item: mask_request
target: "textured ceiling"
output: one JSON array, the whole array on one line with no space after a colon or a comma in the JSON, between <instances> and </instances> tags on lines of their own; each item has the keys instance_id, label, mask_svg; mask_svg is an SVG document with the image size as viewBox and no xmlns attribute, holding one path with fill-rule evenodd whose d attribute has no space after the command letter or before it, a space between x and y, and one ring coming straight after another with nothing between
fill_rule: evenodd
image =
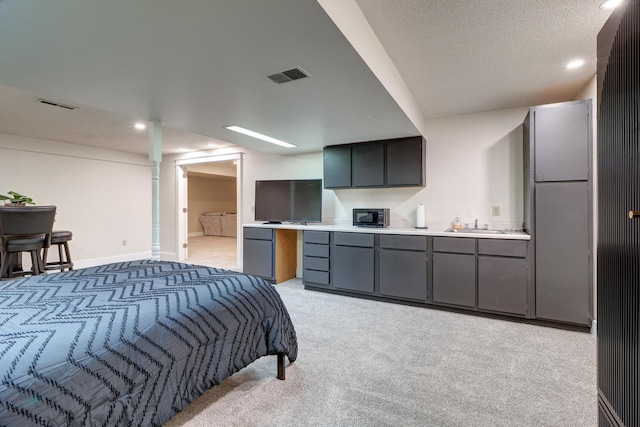
<instances>
[{"instance_id":1,"label":"textured ceiling","mask_svg":"<svg viewBox=\"0 0 640 427\"><path fill-rule=\"evenodd\" d=\"M153 119L162 121L164 153L207 149L210 143L236 144L271 153L290 154L319 150L324 145L418 134L417 130L316 0L185 0L178 2L171 0L57 0L51 3L34 0L0 0L0 132L63 141L146 154L148 144L146 135L131 131L132 121ZM610 14L598 8L600 0L322 0L358 4L409 89L425 119L573 99L595 73L596 35ZM223 129L234 123L301 146L287 151ZM312 77L278 86L265 75L299 65ZM74 111L57 110L34 102L39 96L82 107ZM568 72L563 66L576 56L588 61L582 69Z\"/></svg>"},{"instance_id":2,"label":"textured ceiling","mask_svg":"<svg viewBox=\"0 0 640 427\"><path fill-rule=\"evenodd\" d=\"M611 12L599 9L601 0L401 0L355 0L427 118L440 117L561 101L573 99L596 72L596 36ZM570 71L565 68L566 63L575 58L583 58L586 63L581 69Z\"/></svg>"}]
</instances>

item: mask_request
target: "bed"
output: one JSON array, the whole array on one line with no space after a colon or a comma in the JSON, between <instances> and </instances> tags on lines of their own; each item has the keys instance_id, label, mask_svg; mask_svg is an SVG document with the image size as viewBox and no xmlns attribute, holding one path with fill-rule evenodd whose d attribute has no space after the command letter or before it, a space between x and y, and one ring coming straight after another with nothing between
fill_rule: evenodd
<instances>
[{"instance_id":1,"label":"bed","mask_svg":"<svg viewBox=\"0 0 640 427\"><path fill-rule=\"evenodd\" d=\"M297 357L297 343L295 331L283 302L272 285L257 277L236 272L172 262L140 260L0 282L0 425L146 425L162 425L208 389L264 355L278 355L278 374L283 379L285 354L292 363Z\"/></svg>"}]
</instances>

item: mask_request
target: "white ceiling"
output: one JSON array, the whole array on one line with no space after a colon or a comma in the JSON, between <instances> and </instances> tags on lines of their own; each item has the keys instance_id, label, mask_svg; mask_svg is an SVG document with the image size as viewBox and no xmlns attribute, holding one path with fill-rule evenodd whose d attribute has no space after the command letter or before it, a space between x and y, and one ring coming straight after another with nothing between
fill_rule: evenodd
<instances>
[{"instance_id":1,"label":"white ceiling","mask_svg":"<svg viewBox=\"0 0 640 427\"><path fill-rule=\"evenodd\" d=\"M206 149L210 143L237 144L263 151L284 154L317 151L324 145L412 135L419 132L315 0L136 0L58 0L49 3L36 0L0 0L0 132L143 153L147 153L147 136L131 129L134 120L161 120L165 153ZM425 119L572 99L595 73L596 35L610 14L597 8L601 0L355 0L407 85ZM287 150L223 129L234 123L301 146ZM271 82L265 75L299 65L312 77L280 85ZM38 97L78 106L73 112L35 102ZM573 57L583 57L587 64L579 71L569 72L563 66Z\"/></svg>"}]
</instances>

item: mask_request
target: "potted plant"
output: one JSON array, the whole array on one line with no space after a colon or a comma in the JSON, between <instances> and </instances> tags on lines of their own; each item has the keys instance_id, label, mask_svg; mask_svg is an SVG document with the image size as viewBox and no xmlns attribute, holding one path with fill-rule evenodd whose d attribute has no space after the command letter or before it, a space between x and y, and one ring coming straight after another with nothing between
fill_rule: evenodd
<instances>
[{"instance_id":1,"label":"potted plant","mask_svg":"<svg viewBox=\"0 0 640 427\"><path fill-rule=\"evenodd\" d=\"M30 204L34 205L35 204L30 197L25 196L13 191L8 191L9 196L0 195L0 200L5 200L5 206L25 206L26 204Z\"/></svg>"}]
</instances>

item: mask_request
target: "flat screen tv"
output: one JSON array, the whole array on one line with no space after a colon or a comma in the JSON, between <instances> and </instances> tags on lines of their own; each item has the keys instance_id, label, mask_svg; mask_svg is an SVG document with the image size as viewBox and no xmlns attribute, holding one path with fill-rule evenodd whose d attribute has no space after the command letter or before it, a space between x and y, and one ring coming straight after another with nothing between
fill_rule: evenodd
<instances>
[{"instance_id":1,"label":"flat screen tv","mask_svg":"<svg viewBox=\"0 0 640 427\"><path fill-rule=\"evenodd\" d=\"M316 222L321 222L322 204L322 179L305 179L301 180L262 180L256 181L255 196L255 221L267 221L272 223L287 222L297 222L301 223Z\"/></svg>"}]
</instances>

